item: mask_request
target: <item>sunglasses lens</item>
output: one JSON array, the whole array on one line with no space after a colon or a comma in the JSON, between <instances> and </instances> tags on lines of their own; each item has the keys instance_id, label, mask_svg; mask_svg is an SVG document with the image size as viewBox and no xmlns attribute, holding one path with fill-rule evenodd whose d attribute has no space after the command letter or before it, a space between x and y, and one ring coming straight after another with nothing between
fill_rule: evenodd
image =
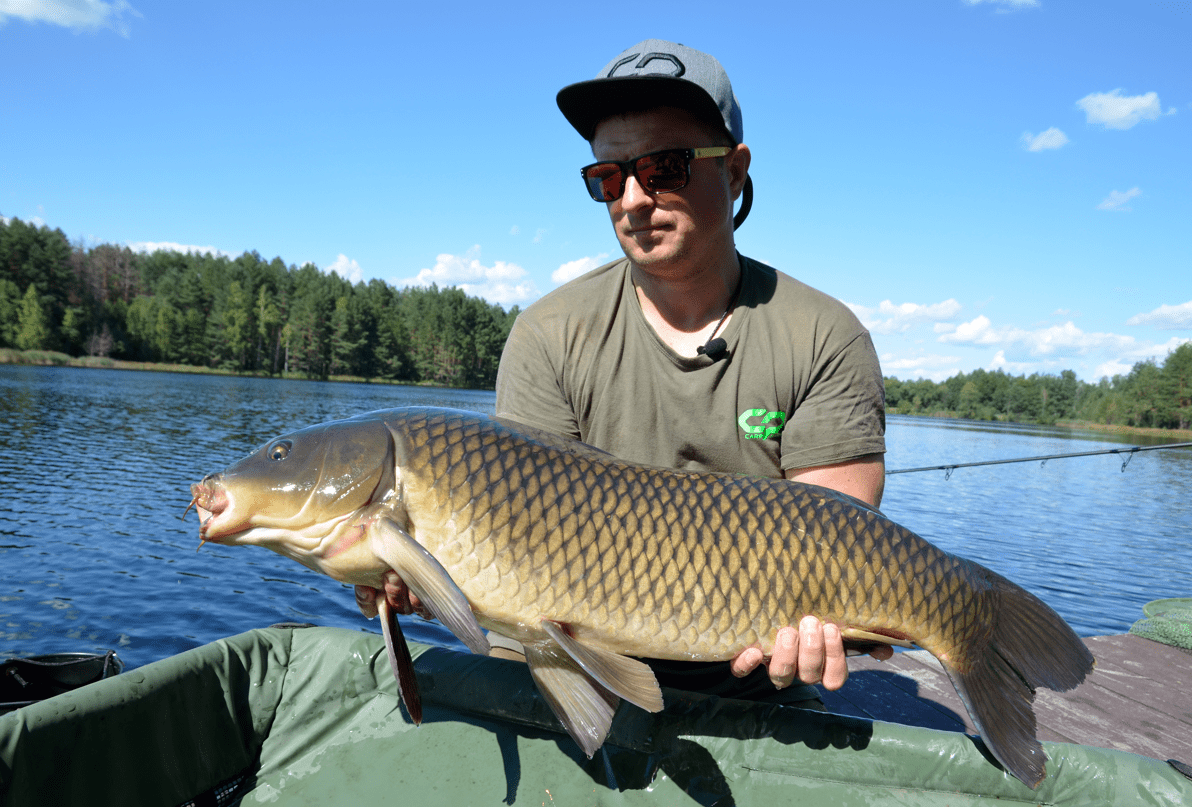
<instances>
[{"instance_id":1,"label":"sunglasses lens","mask_svg":"<svg viewBox=\"0 0 1192 807\"><path fill-rule=\"evenodd\" d=\"M687 184L689 164L685 150L674 150L648 155L639 159L635 167L637 176L647 190L653 193L662 193L680 190Z\"/></svg>"},{"instance_id":2,"label":"sunglasses lens","mask_svg":"<svg viewBox=\"0 0 1192 807\"><path fill-rule=\"evenodd\" d=\"M583 177L589 193L594 200L602 202L613 201L621 195L624 180L620 167L614 163L600 163L588 167L584 169Z\"/></svg>"}]
</instances>

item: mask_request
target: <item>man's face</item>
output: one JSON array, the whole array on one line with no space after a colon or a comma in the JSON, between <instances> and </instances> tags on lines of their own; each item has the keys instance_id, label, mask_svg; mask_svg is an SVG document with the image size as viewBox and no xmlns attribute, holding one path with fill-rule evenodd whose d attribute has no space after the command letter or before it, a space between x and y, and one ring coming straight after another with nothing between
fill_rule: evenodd
<instances>
[{"instance_id":1,"label":"man's face","mask_svg":"<svg viewBox=\"0 0 1192 807\"><path fill-rule=\"evenodd\" d=\"M641 269L660 276L681 277L733 254L732 203L741 190L748 165L748 148L739 145L727 158L692 160L690 179L686 187L676 192L652 195L632 175L627 179L622 197L607 204L614 231L626 256ZM610 117L598 125L591 145L596 160L625 161L660 149L705 147L724 144L727 140L686 110L672 108L659 109Z\"/></svg>"}]
</instances>

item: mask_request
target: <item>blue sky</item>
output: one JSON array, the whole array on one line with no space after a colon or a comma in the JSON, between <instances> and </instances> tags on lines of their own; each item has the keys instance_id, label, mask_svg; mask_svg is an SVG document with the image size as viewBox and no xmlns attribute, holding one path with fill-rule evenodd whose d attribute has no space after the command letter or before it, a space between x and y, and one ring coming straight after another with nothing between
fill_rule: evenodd
<instances>
[{"instance_id":1,"label":"blue sky","mask_svg":"<svg viewBox=\"0 0 1192 807\"><path fill-rule=\"evenodd\" d=\"M161 0L0 0L0 215L49 225L82 242L211 249L233 255L249 250L357 278L457 286L505 306L526 305L576 273L620 254L604 210L585 196L577 172L591 154L554 106L561 86L590 77L615 54L646 37L668 38L710 52L726 66L742 108L756 191L754 210L737 235L738 249L847 302L870 329L887 375L942 379L961 371L1000 368L1012 374L1074 370L1085 381L1127 371L1137 360L1163 358L1192 332L1192 3L1133 0L940 0L674 4L450 3L181 2Z\"/></svg>"}]
</instances>

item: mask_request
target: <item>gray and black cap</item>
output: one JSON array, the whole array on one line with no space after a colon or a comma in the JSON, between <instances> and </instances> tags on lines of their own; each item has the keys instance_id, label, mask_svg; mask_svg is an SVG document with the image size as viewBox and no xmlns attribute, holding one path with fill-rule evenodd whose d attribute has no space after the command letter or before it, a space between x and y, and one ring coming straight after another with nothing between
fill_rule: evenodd
<instances>
[{"instance_id":1,"label":"gray and black cap","mask_svg":"<svg viewBox=\"0 0 1192 807\"><path fill-rule=\"evenodd\" d=\"M557 103L566 118L586 140L592 141L598 123L609 115L661 106L673 106L687 109L703 119L721 122L736 143L744 142L741 110L724 68L714 57L683 45L659 39L648 39L623 52L606 65L594 79L565 86L557 95Z\"/></svg>"}]
</instances>

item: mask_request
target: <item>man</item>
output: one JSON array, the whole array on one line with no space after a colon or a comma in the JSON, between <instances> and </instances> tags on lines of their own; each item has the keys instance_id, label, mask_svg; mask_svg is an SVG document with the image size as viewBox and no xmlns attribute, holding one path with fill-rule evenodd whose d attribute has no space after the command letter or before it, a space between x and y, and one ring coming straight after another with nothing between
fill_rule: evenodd
<instances>
[{"instance_id":1,"label":"man","mask_svg":"<svg viewBox=\"0 0 1192 807\"><path fill-rule=\"evenodd\" d=\"M677 468L779 476L834 488L878 507L884 483L884 396L881 372L868 333L843 304L736 253L734 231L748 210L750 150L743 142L741 111L724 69L712 56L669 42L648 39L617 56L593 80L564 87L556 99L565 117L590 144L597 162L583 169L583 181L593 199L605 203L624 257L550 293L518 316L503 353L497 381L497 415L589 442L623 459ZM838 689L848 675L839 629L810 617L780 633L768 668L771 681L781 689L795 679ZM750 648L733 661L733 674L745 676L764 660L761 648ZM747 193L735 223L733 202Z\"/></svg>"},{"instance_id":2,"label":"man","mask_svg":"<svg viewBox=\"0 0 1192 807\"><path fill-rule=\"evenodd\" d=\"M617 56L594 80L566 86L557 96L561 111L591 146L596 161L581 172L591 198L605 204L625 257L564 285L532 305L517 318L501 359L497 385L497 415L586 441L623 459L676 468L785 477L834 488L878 507L884 478L884 397L880 368L867 332L844 305L735 251L733 203L745 192L737 226L748 212L750 151L743 141L741 111L722 66L709 55L662 40L647 40ZM759 668L766 654L761 646L746 649L729 665L653 664L663 684L736 697L769 697L798 678L806 685L785 691L784 703L815 699L811 682L838 689L848 676L840 630L809 615L798 626L779 631L767 670ZM410 612L405 589L395 580L385 593L401 612ZM359 596L365 614L376 613L369 591ZM888 658L890 647L874 653Z\"/></svg>"}]
</instances>

